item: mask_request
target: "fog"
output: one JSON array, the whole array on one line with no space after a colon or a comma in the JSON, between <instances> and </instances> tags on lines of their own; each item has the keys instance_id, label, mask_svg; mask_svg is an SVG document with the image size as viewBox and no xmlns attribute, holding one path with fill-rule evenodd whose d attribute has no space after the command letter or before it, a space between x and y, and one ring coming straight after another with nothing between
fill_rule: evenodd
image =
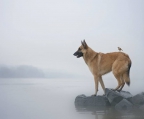
<instances>
[{"instance_id":1,"label":"fog","mask_svg":"<svg viewBox=\"0 0 144 119\"><path fill-rule=\"evenodd\" d=\"M144 68L144 9L144 0L1 0L0 3L0 98L0 118L3 119L72 119L87 119L85 118L99 119L91 114L87 116L86 112L83 114L78 115L74 106L74 100L77 95L82 94L91 95L95 92L93 76L91 74L83 59L74 57L73 54L81 44L81 40L85 39L89 47L90 47L97 52L101 52L105 53L118 51L117 47L121 47L125 53L129 55L132 61L132 66L130 71L131 87L124 86L123 90L131 92L134 95L143 91L144 75L143 76ZM117 85L117 81L111 72L103 77L106 88L115 88ZM100 119L107 118L108 114L104 115L100 112ZM102 95L103 91L100 85L98 95ZM120 115L119 119L129 118L127 116ZM129 119L132 117L131 114Z\"/></svg>"},{"instance_id":2,"label":"fog","mask_svg":"<svg viewBox=\"0 0 144 119\"><path fill-rule=\"evenodd\" d=\"M143 53L144 47L144 15L143 0L133 0L121 1L113 0L109 1L105 0L101 1L97 0L85 1L87 0L72 0L68 1L64 0L24 0L26 1L18 0L8 0L4 1L1 1L1 8L0 13L1 17L0 22L0 65L6 65L12 67L17 67L22 65L26 65L35 67L42 70L44 72L60 72L64 75L69 75L66 77L77 77L79 74L83 78L87 77L92 78L90 73L82 58L78 59L72 55L80 45L81 40L85 39L88 45L93 49L98 52L105 52L103 53L118 51L117 46L121 47L125 53L129 54L132 61L131 74L131 80L143 79L144 62L144 57ZM113 78L110 74L109 78Z\"/></svg>"},{"instance_id":3,"label":"fog","mask_svg":"<svg viewBox=\"0 0 144 119\"><path fill-rule=\"evenodd\" d=\"M45 75L43 71L36 68L37 67L23 65L21 66L15 67L1 66L0 67L0 78L45 78Z\"/></svg>"},{"instance_id":4,"label":"fog","mask_svg":"<svg viewBox=\"0 0 144 119\"><path fill-rule=\"evenodd\" d=\"M27 65L14 66L0 65L0 78L83 78L83 76L79 74L80 75L76 75L73 73L74 74L70 73L65 73L60 71L54 70L43 70L39 68L33 66Z\"/></svg>"}]
</instances>

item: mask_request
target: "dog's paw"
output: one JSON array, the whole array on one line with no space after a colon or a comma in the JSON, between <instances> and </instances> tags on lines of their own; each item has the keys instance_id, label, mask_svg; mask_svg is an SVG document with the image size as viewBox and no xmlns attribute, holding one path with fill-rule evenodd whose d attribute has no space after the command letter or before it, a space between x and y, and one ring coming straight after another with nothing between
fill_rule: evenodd
<instances>
[{"instance_id":1,"label":"dog's paw","mask_svg":"<svg viewBox=\"0 0 144 119\"><path fill-rule=\"evenodd\" d=\"M121 92L121 90L116 90L119 92Z\"/></svg>"},{"instance_id":2,"label":"dog's paw","mask_svg":"<svg viewBox=\"0 0 144 119\"><path fill-rule=\"evenodd\" d=\"M96 94L92 94L94 95L90 95L92 96L96 96Z\"/></svg>"},{"instance_id":3,"label":"dog's paw","mask_svg":"<svg viewBox=\"0 0 144 119\"><path fill-rule=\"evenodd\" d=\"M101 95L104 96L106 96L106 94Z\"/></svg>"},{"instance_id":4,"label":"dog's paw","mask_svg":"<svg viewBox=\"0 0 144 119\"><path fill-rule=\"evenodd\" d=\"M116 89L111 89L112 91L116 91Z\"/></svg>"}]
</instances>

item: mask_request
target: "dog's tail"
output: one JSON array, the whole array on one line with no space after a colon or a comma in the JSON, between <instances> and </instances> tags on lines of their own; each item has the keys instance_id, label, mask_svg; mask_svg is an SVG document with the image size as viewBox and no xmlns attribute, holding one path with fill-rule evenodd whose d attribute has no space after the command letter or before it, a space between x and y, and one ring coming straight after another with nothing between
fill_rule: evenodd
<instances>
[{"instance_id":1,"label":"dog's tail","mask_svg":"<svg viewBox=\"0 0 144 119\"><path fill-rule=\"evenodd\" d=\"M129 87L130 85L130 75L129 77L131 65L131 61L128 62L128 67L127 71L123 74L123 79L124 77L125 82Z\"/></svg>"}]
</instances>

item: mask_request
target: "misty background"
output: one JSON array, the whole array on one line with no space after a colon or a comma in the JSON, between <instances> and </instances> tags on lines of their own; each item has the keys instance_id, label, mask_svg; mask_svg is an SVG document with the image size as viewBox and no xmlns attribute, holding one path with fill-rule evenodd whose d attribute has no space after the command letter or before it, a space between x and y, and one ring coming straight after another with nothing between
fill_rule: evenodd
<instances>
[{"instance_id":1,"label":"misty background","mask_svg":"<svg viewBox=\"0 0 144 119\"><path fill-rule=\"evenodd\" d=\"M0 0L0 98L0 119L77 119L96 119L96 117L92 111L89 116L86 112L78 114L75 108L74 101L76 96L82 94L90 96L95 92L94 82L93 77L87 66L82 58L77 58L73 56L74 53L81 44L81 41L85 39L88 45L97 52L101 52L105 53L118 51L117 47L121 47L125 53L129 55L132 61L132 66L130 71L131 87L124 86L123 90L128 91L133 95L144 92L144 39L144 0ZM103 76L104 82L106 88L115 88L117 85L117 81L111 72L108 74ZM102 111L99 110L101 118L107 118L108 115L106 110L103 111L107 114L102 116ZM98 95L103 95L103 91L100 85ZM120 115L121 116L116 118L129 118L128 116ZM112 113L112 117L116 114Z\"/></svg>"},{"instance_id":2,"label":"misty background","mask_svg":"<svg viewBox=\"0 0 144 119\"><path fill-rule=\"evenodd\" d=\"M62 1L56 0L2 0L0 3L0 72L0 78L21 77L27 78L30 77L55 78L87 78L94 79L90 72L88 68L84 63L83 58L78 59L72 55L78 48L81 44L81 40L85 39L88 45L97 52L101 52L105 53L118 51L117 46L121 47L125 53L129 54L132 61L132 65L130 73L131 80L140 80L144 78L143 72L144 70L144 57L143 53L144 49L144 7L143 9L144 1L142 0L127 0L123 1L113 0L108 1L106 0L101 1L99 0L89 0L91 1L83 0L60 0ZM104 79L114 79L113 75L111 74L104 76Z\"/></svg>"}]
</instances>

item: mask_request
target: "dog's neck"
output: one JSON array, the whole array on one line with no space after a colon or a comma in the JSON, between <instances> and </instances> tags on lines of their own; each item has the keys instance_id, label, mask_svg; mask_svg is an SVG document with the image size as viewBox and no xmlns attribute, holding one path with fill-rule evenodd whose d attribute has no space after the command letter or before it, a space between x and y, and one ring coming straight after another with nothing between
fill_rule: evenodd
<instances>
[{"instance_id":1,"label":"dog's neck","mask_svg":"<svg viewBox=\"0 0 144 119\"><path fill-rule=\"evenodd\" d=\"M86 64L88 65L94 58L95 57L96 57L98 53L93 50L90 48L87 49L90 50L86 52L83 56L83 58Z\"/></svg>"}]
</instances>

